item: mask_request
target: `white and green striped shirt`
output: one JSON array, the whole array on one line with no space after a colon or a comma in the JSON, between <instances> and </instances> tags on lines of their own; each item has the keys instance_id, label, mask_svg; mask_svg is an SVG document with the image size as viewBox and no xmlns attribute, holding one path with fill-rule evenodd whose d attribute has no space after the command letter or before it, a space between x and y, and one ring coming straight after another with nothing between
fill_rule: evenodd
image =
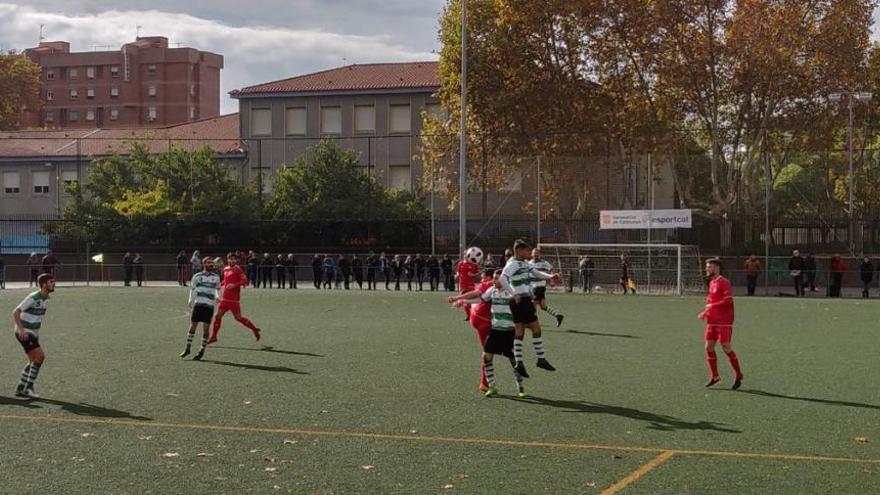
<instances>
[{"instance_id":1,"label":"white and green striped shirt","mask_svg":"<svg viewBox=\"0 0 880 495\"><path fill-rule=\"evenodd\" d=\"M510 303L511 297L508 292L492 287L480 296L483 301L491 302L492 326L492 330L501 331L514 331L514 321Z\"/></svg>"},{"instance_id":2,"label":"white and green striped shirt","mask_svg":"<svg viewBox=\"0 0 880 495\"><path fill-rule=\"evenodd\" d=\"M544 259L541 259L537 261L533 260L529 262L529 263L533 269L547 273L551 273L553 268L552 264ZM532 278L532 287L546 287L546 280L538 278Z\"/></svg>"},{"instance_id":3,"label":"white and green striped shirt","mask_svg":"<svg viewBox=\"0 0 880 495\"><path fill-rule=\"evenodd\" d=\"M529 262L516 258L510 258L503 270L500 281L505 290L513 294L521 296L532 296L532 283L533 279L540 279L545 280L550 279L552 275L533 268Z\"/></svg>"},{"instance_id":4,"label":"white and green striped shirt","mask_svg":"<svg viewBox=\"0 0 880 495\"><path fill-rule=\"evenodd\" d=\"M47 307L48 297L44 299L40 291L35 291L24 298L24 299L15 309L21 311L20 316L23 328L29 332L38 335Z\"/></svg>"},{"instance_id":5,"label":"white and green striped shirt","mask_svg":"<svg viewBox=\"0 0 880 495\"><path fill-rule=\"evenodd\" d=\"M193 276L191 283L191 287L189 299L189 304L211 306L213 307L220 294L220 278L218 274L213 272L199 272Z\"/></svg>"}]
</instances>

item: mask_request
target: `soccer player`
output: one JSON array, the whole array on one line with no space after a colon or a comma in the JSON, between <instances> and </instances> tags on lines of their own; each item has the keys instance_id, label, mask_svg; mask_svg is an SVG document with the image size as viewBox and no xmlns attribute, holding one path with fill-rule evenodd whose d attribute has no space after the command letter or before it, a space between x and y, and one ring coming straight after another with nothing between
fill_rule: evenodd
<instances>
[{"instance_id":1,"label":"soccer player","mask_svg":"<svg viewBox=\"0 0 880 495\"><path fill-rule=\"evenodd\" d=\"M47 307L49 296L55 289L55 280L53 274L43 273L37 277L38 290L27 295L24 299L15 309L12 314L15 325L15 333L28 358L28 363L23 370L19 383L16 388L15 396L33 399L40 398L35 390L34 385L41 367L45 359L45 355L39 341L39 332Z\"/></svg>"},{"instance_id":2,"label":"soccer player","mask_svg":"<svg viewBox=\"0 0 880 495\"><path fill-rule=\"evenodd\" d=\"M526 326L531 330L533 345L537 359L537 366L548 371L555 371L554 367L547 361L541 333L541 327L536 314L535 306L533 302L532 279L551 280L551 283L558 283L562 278L557 274L551 274L535 269L526 260L530 253L530 247L524 240L518 240L514 243L513 252L514 256L509 259L503 270L500 280L503 289L511 294L511 310L515 327L513 350L517 372L525 378L529 377L523 362L523 339Z\"/></svg>"},{"instance_id":3,"label":"soccer player","mask_svg":"<svg viewBox=\"0 0 880 495\"><path fill-rule=\"evenodd\" d=\"M732 386L733 391L740 388L743 377L737 356L731 346L734 317L734 305L730 282L721 275L721 261L717 258L713 258L706 261L705 268L706 274L710 281L705 310L698 315L699 319L706 321L705 336L705 343L706 361L711 376L705 387L711 387L720 381L717 366L717 358L715 350L716 341L720 343L735 373L735 380Z\"/></svg>"},{"instance_id":4,"label":"soccer player","mask_svg":"<svg viewBox=\"0 0 880 495\"><path fill-rule=\"evenodd\" d=\"M534 304L539 307L556 319L556 326L560 327L565 316L546 303L546 280L538 278L532 280L532 285L534 296ZM548 261L541 258L541 252L540 248L534 248L531 253L532 257L530 264L534 269L548 273L552 273L553 265Z\"/></svg>"},{"instance_id":5,"label":"soccer player","mask_svg":"<svg viewBox=\"0 0 880 495\"><path fill-rule=\"evenodd\" d=\"M241 288L248 285L248 280L241 268L238 265L238 257L233 253L228 253L227 258L228 265L223 270L222 292L216 315L213 322L212 331L208 343L213 343L217 341L217 337L221 326L222 318L227 311L231 311L235 320L250 329L258 342L260 340L261 330L254 325L250 320L241 314L240 297L240 292Z\"/></svg>"},{"instance_id":6,"label":"soccer player","mask_svg":"<svg viewBox=\"0 0 880 495\"><path fill-rule=\"evenodd\" d=\"M462 253L462 257L459 261L456 268L459 290L459 294L464 294L474 290L476 277L479 275L479 266L466 258L465 253ZM470 316L470 305L463 305L466 316L465 321L469 320Z\"/></svg>"},{"instance_id":7,"label":"soccer player","mask_svg":"<svg viewBox=\"0 0 880 495\"><path fill-rule=\"evenodd\" d=\"M480 296L490 288L494 286L494 275L495 269L491 268L487 268L483 272L481 283L473 290L457 296L449 296L448 302L458 305L463 305L467 302L474 299L478 299L480 301L471 309L469 320L472 326L476 331L481 351L484 350L485 342L492 327L492 320L491 305L487 302L481 300ZM486 380L485 369L481 361L481 378L479 388L482 392L488 391L489 386ZM463 300L463 304L458 302Z\"/></svg>"},{"instance_id":8,"label":"soccer player","mask_svg":"<svg viewBox=\"0 0 880 495\"><path fill-rule=\"evenodd\" d=\"M185 350L180 354L181 358L188 356L191 351L191 345L197 328L200 322L203 327L203 334L200 349L193 359L198 361L204 357L209 337L209 328L213 315L216 302L219 298L221 283L219 275L215 271L214 259L206 256L201 263L203 270L195 274L192 278L188 304L192 308L191 319L191 324L187 334Z\"/></svg>"}]
</instances>

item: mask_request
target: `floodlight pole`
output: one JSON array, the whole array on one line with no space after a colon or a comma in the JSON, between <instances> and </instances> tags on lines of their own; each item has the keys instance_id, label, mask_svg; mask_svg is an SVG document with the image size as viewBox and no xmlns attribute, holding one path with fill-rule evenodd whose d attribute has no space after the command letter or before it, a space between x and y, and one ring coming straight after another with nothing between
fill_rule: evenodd
<instances>
[{"instance_id":1,"label":"floodlight pole","mask_svg":"<svg viewBox=\"0 0 880 495\"><path fill-rule=\"evenodd\" d=\"M467 67L467 0L462 0L461 13L461 86L460 109L460 139L459 188L459 216L459 254L463 256L467 246L466 217L467 183L466 169L467 161Z\"/></svg>"},{"instance_id":2,"label":"floodlight pole","mask_svg":"<svg viewBox=\"0 0 880 495\"><path fill-rule=\"evenodd\" d=\"M538 155L537 159L536 190L536 246L540 248L541 240L541 223L542 189L541 178L541 155Z\"/></svg>"},{"instance_id":3,"label":"floodlight pole","mask_svg":"<svg viewBox=\"0 0 880 495\"><path fill-rule=\"evenodd\" d=\"M849 230L848 237L850 254L854 254L854 235L855 231L854 222L854 204L853 181L853 151L852 147L853 141L852 137L853 131L853 116L852 93L847 93L848 105L848 187L849 193L848 204Z\"/></svg>"}]
</instances>

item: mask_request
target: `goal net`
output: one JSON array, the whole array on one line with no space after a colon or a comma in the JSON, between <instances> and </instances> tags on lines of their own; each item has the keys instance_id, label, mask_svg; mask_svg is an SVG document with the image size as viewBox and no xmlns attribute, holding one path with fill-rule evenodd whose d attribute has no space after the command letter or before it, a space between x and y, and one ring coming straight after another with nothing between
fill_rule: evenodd
<instances>
[{"instance_id":1,"label":"goal net","mask_svg":"<svg viewBox=\"0 0 880 495\"><path fill-rule=\"evenodd\" d=\"M540 244L543 258L554 264L554 268L563 275L566 286L578 290L605 292L622 292L621 281L623 273L622 261L625 260L630 281L627 285L638 293L669 294L704 293L706 288L703 274L702 261L698 246L675 244Z\"/></svg>"}]
</instances>

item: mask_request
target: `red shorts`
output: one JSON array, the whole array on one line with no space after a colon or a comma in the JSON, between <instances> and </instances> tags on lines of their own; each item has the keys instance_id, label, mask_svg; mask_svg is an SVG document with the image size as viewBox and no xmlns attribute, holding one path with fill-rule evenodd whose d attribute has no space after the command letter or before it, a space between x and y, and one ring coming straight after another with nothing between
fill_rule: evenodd
<instances>
[{"instance_id":1,"label":"red shorts","mask_svg":"<svg viewBox=\"0 0 880 495\"><path fill-rule=\"evenodd\" d=\"M733 325L710 325L712 324L706 326L704 334L705 341L716 341L725 344L730 343L732 338L733 329Z\"/></svg>"},{"instance_id":2,"label":"red shorts","mask_svg":"<svg viewBox=\"0 0 880 495\"><path fill-rule=\"evenodd\" d=\"M217 308L217 312L230 311L234 314L241 312L241 307L240 302L236 301L227 301L221 300Z\"/></svg>"}]
</instances>

